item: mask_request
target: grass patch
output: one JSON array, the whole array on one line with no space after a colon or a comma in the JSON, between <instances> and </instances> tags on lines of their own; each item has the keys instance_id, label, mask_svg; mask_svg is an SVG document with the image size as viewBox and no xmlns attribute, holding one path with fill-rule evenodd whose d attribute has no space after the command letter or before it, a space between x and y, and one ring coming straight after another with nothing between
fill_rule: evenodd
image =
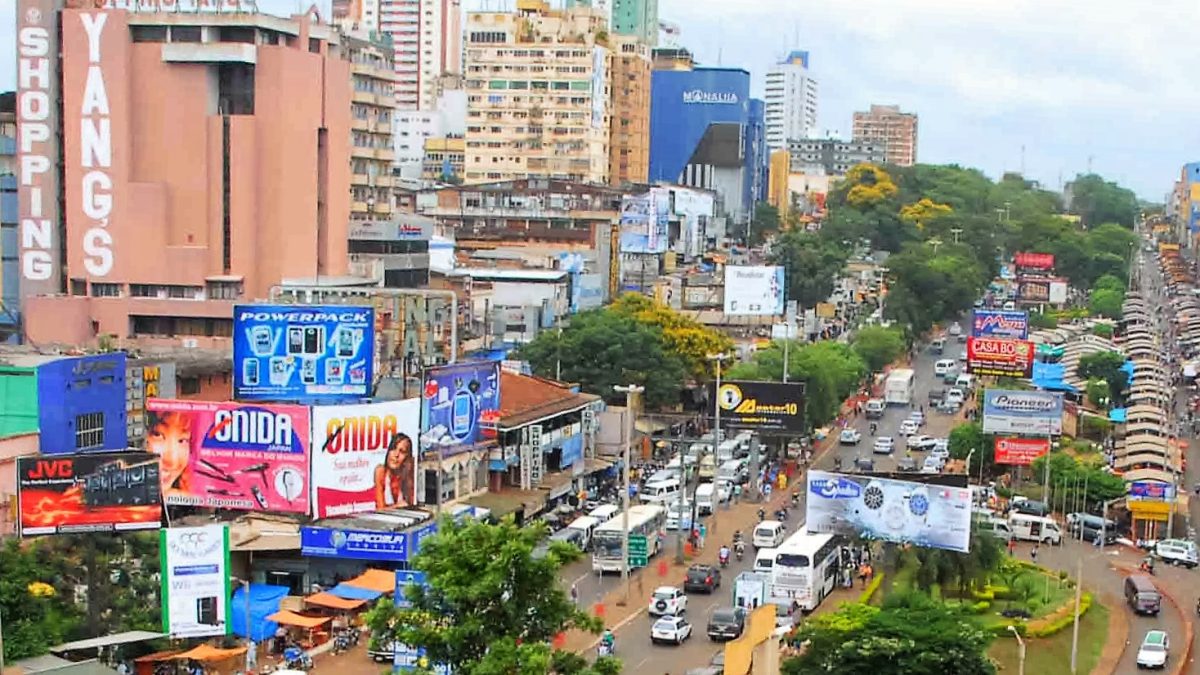
<instances>
[{"instance_id":1,"label":"grass patch","mask_svg":"<svg viewBox=\"0 0 1200 675\"><path fill-rule=\"evenodd\" d=\"M1072 637L1072 629L1066 629L1046 639L1027 639L1026 673L1045 673L1066 672L1069 666ZM1078 673L1090 673L1097 665L1107 637L1109 608L1097 601L1080 619L1078 662ZM996 663L1001 672L1018 673L1018 643L1010 636L997 638L987 653Z\"/></svg>"}]
</instances>

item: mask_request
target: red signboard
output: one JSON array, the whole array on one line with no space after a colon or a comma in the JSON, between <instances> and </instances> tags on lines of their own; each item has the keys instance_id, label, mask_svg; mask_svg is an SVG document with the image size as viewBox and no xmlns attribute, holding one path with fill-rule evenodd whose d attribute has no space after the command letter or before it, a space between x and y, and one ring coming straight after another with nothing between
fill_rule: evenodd
<instances>
[{"instance_id":1,"label":"red signboard","mask_svg":"<svg viewBox=\"0 0 1200 675\"><path fill-rule=\"evenodd\" d=\"M1015 265L1020 268L1047 270L1053 269L1055 260L1053 254L1041 253L1017 252L1014 257Z\"/></svg>"},{"instance_id":2,"label":"red signboard","mask_svg":"<svg viewBox=\"0 0 1200 675\"><path fill-rule=\"evenodd\" d=\"M987 337L969 337L967 345L967 363L969 371L977 375L982 375L1023 378L1031 376L1034 357L1034 345L1030 341Z\"/></svg>"},{"instance_id":3,"label":"red signboard","mask_svg":"<svg viewBox=\"0 0 1200 675\"><path fill-rule=\"evenodd\" d=\"M41 455L17 458L18 508L22 536L157 529L161 526L162 513L158 458L151 454L140 452L125 452L46 457Z\"/></svg>"},{"instance_id":4,"label":"red signboard","mask_svg":"<svg viewBox=\"0 0 1200 675\"><path fill-rule=\"evenodd\" d=\"M1032 464L1035 459L1044 455L1049 451L1051 441L1047 438L1031 438L997 437L994 444L996 464L1016 465L1027 466Z\"/></svg>"}]
</instances>

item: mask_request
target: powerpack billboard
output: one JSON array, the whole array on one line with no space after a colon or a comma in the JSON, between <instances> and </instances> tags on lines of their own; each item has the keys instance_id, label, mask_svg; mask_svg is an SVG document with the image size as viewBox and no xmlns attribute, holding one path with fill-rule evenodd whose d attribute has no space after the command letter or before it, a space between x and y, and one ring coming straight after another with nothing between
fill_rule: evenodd
<instances>
[{"instance_id":1,"label":"powerpack billboard","mask_svg":"<svg viewBox=\"0 0 1200 675\"><path fill-rule=\"evenodd\" d=\"M1014 262L1017 267L1030 269L1047 270L1053 269L1055 262L1055 258L1054 254L1023 252L1017 252L1014 257Z\"/></svg>"},{"instance_id":2,"label":"powerpack billboard","mask_svg":"<svg viewBox=\"0 0 1200 675\"><path fill-rule=\"evenodd\" d=\"M996 437L994 443L994 460L996 464L1026 466L1031 465L1035 459L1048 453L1050 448L1050 441L1048 437L1038 438Z\"/></svg>"},{"instance_id":3,"label":"powerpack billboard","mask_svg":"<svg viewBox=\"0 0 1200 675\"><path fill-rule=\"evenodd\" d=\"M983 429L984 433L1003 434L1056 435L1062 434L1063 400L1062 394L1051 392L989 389L984 392L983 403Z\"/></svg>"},{"instance_id":4,"label":"powerpack billboard","mask_svg":"<svg viewBox=\"0 0 1200 675\"><path fill-rule=\"evenodd\" d=\"M780 266L727 266L725 270L724 287L724 314L734 316L775 316L784 314L785 278L784 268Z\"/></svg>"},{"instance_id":5,"label":"powerpack billboard","mask_svg":"<svg viewBox=\"0 0 1200 675\"><path fill-rule=\"evenodd\" d=\"M234 307L233 374L235 399L249 401L286 401L331 402L361 399L370 395L374 373L374 344L375 316L373 307L336 305L327 306L289 305L239 305Z\"/></svg>"},{"instance_id":6,"label":"powerpack billboard","mask_svg":"<svg viewBox=\"0 0 1200 675\"><path fill-rule=\"evenodd\" d=\"M160 531L161 585L163 631L175 638L206 637L230 634L229 605L231 594L230 550L228 525L210 525L197 527L167 528Z\"/></svg>"},{"instance_id":7,"label":"powerpack billboard","mask_svg":"<svg viewBox=\"0 0 1200 675\"><path fill-rule=\"evenodd\" d=\"M720 406L722 426L731 429L748 429L765 432L804 433L805 387L803 383L782 383L747 381L725 381L717 390L715 383L711 384L710 398L709 415L715 415L714 405Z\"/></svg>"},{"instance_id":8,"label":"powerpack billboard","mask_svg":"<svg viewBox=\"0 0 1200 675\"><path fill-rule=\"evenodd\" d=\"M850 475L812 470L807 476L806 527L810 532L826 532L968 553L971 528L971 494L969 489L896 480L864 475Z\"/></svg>"},{"instance_id":9,"label":"powerpack billboard","mask_svg":"<svg viewBox=\"0 0 1200 675\"><path fill-rule=\"evenodd\" d=\"M500 417L500 361L482 361L447 365L429 369L425 374L422 392L420 449L424 456L448 456L472 450L496 437L496 426Z\"/></svg>"},{"instance_id":10,"label":"powerpack billboard","mask_svg":"<svg viewBox=\"0 0 1200 675\"><path fill-rule=\"evenodd\" d=\"M147 402L146 450L161 459L160 476L164 503L168 505L197 506L237 510L309 514L309 417L307 408L299 406L152 399Z\"/></svg>"},{"instance_id":11,"label":"powerpack billboard","mask_svg":"<svg viewBox=\"0 0 1200 675\"><path fill-rule=\"evenodd\" d=\"M316 519L416 505L416 483L419 452L417 443L420 436L420 398L371 404L316 406L312 407L312 482L313 514Z\"/></svg>"},{"instance_id":12,"label":"powerpack billboard","mask_svg":"<svg viewBox=\"0 0 1200 675\"><path fill-rule=\"evenodd\" d=\"M1028 337L1029 321L1028 313L1024 311L975 309L972 315L972 337L1001 338L1024 340Z\"/></svg>"},{"instance_id":13,"label":"powerpack billboard","mask_svg":"<svg viewBox=\"0 0 1200 675\"><path fill-rule=\"evenodd\" d=\"M21 536L91 532L116 532L160 528L162 515L158 457L143 452L124 452L53 456L17 457L18 510Z\"/></svg>"},{"instance_id":14,"label":"powerpack billboard","mask_svg":"<svg viewBox=\"0 0 1200 675\"><path fill-rule=\"evenodd\" d=\"M1029 341L1000 338L970 337L967 344L967 368L974 375L1024 378L1031 377L1035 352L1033 344Z\"/></svg>"}]
</instances>

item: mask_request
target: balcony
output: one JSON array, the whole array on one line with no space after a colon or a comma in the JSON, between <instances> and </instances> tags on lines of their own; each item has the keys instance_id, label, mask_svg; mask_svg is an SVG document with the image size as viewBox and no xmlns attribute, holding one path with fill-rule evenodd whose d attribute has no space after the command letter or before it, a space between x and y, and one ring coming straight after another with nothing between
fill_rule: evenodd
<instances>
[{"instance_id":1,"label":"balcony","mask_svg":"<svg viewBox=\"0 0 1200 675\"><path fill-rule=\"evenodd\" d=\"M395 155L393 148L376 148L373 152L373 158L386 161L394 161Z\"/></svg>"},{"instance_id":2,"label":"balcony","mask_svg":"<svg viewBox=\"0 0 1200 675\"><path fill-rule=\"evenodd\" d=\"M351 122L351 129L359 131L366 131L370 130L369 127L370 124L368 120L363 120L352 117Z\"/></svg>"},{"instance_id":3,"label":"balcony","mask_svg":"<svg viewBox=\"0 0 1200 675\"><path fill-rule=\"evenodd\" d=\"M354 91L352 94L352 102L370 105L385 105L381 101L381 97L373 93L367 92Z\"/></svg>"}]
</instances>

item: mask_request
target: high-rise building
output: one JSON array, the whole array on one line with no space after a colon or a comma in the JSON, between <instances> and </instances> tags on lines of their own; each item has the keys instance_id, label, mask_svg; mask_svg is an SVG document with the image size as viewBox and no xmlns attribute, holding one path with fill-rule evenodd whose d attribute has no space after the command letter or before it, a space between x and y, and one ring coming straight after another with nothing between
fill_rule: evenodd
<instances>
[{"instance_id":1,"label":"high-rise building","mask_svg":"<svg viewBox=\"0 0 1200 675\"><path fill-rule=\"evenodd\" d=\"M444 85L443 78L462 74L461 0L374 0L380 3L379 29L392 36L395 69L397 76L395 91L398 110L432 110Z\"/></svg>"},{"instance_id":2,"label":"high-rise building","mask_svg":"<svg viewBox=\"0 0 1200 675\"><path fill-rule=\"evenodd\" d=\"M914 113L902 113L898 105L878 105L872 104L867 112L855 112L853 118L853 140L885 146L886 162L900 166L910 166L917 162L918 129L918 116Z\"/></svg>"},{"instance_id":3,"label":"high-rise building","mask_svg":"<svg viewBox=\"0 0 1200 675\"><path fill-rule=\"evenodd\" d=\"M350 124L351 128L351 206L350 219L354 223L388 218L392 212L393 123L396 104L393 89L394 77L392 40L387 34L353 31L342 34L342 55L350 62L352 83Z\"/></svg>"},{"instance_id":4,"label":"high-rise building","mask_svg":"<svg viewBox=\"0 0 1200 675\"><path fill-rule=\"evenodd\" d=\"M269 298L271 288L287 281L345 276L350 205L351 66L340 54L339 33L307 14L289 19L258 14L108 9L70 9L38 16L41 26L18 25L19 45L39 33L61 34L61 59L39 62L32 52L19 60L20 95L37 98L47 82L61 82L61 112L18 118L23 134L62 138L62 186L45 180L53 164L38 143L21 147L20 181L22 290L26 336L35 343L90 344L106 334L121 344L155 343L190 347L229 346L234 302ZM62 199L61 223L45 214L45 207Z\"/></svg>"},{"instance_id":5,"label":"high-rise building","mask_svg":"<svg viewBox=\"0 0 1200 675\"><path fill-rule=\"evenodd\" d=\"M650 93L651 77L650 47L636 38L621 36L611 36L612 54L610 146L609 174L610 182L614 186L646 182L648 177Z\"/></svg>"},{"instance_id":6,"label":"high-rise building","mask_svg":"<svg viewBox=\"0 0 1200 675\"><path fill-rule=\"evenodd\" d=\"M611 19L611 31L618 35L633 37L652 47L657 45L659 32L658 0L612 0Z\"/></svg>"},{"instance_id":7,"label":"high-rise building","mask_svg":"<svg viewBox=\"0 0 1200 675\"><path fill-rule=\"evenodd\" d=\"M770 68L766 75L764 100L765 108L766 140L771 151L787 149L787 141L806 137L817 127L818 91L817 83L809 71L809 53L805 51L793 51L786 58Z\"/></svg>"},{"instance_id":8,"label":"high-rise building","mask_svg":"<svg viewBox=\"0 0 1200 675\"><path fill-rule=\"evenodd\" d=\"M475 183L544 176L595 183L609 182L610 51L596 39L607 31L603 16L588 7L553 12L546 1L518 0L516 13L480 12L467 15L467 114L465 183Z\"/></svg>"},{"instance_id":9,"label":"high-rise building","mask_svg":"<svg viewBox=\"0 0 1200 675\"><path fill-rule=\"evenodd\" d=\"M881 164L887 161L886 148L884 144L858 140L848 141L833 137L826 138L809 138L798 140L789 140L786 148L789 155L790 172L814 175L843 176L855 165L863 163Z\"/></svg>"}]
</instances>

